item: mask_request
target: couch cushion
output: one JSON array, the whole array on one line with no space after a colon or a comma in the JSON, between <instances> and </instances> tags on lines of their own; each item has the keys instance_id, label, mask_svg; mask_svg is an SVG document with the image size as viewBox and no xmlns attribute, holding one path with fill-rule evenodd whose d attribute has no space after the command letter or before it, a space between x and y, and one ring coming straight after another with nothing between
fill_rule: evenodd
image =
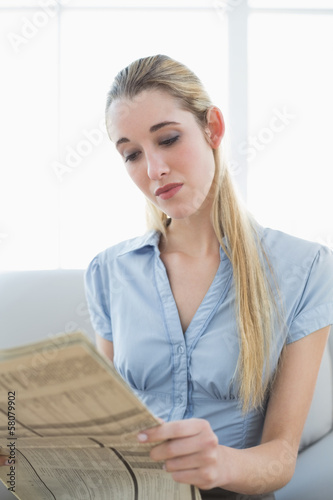
<instances>
[{"instance_id":1,"label":"couch cushion","mask_svg":"<svg viewBox=\"0 0 333 500\"><path fill-rule=\"evenodd\" d=\"M1 335L0 348L5 348L40 340L61 332L70 332L76 330L83 330L93 339L93 329L91 325L84 292L84 270L46 270L44 271L24 271L4 272L0 273L0 329Z\"/></svg>"}]
</instances>

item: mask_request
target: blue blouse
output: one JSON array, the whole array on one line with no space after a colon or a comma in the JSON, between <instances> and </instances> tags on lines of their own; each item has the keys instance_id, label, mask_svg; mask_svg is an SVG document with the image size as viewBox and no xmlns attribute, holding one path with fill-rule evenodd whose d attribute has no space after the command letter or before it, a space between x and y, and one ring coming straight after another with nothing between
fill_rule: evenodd
<instances>
[{"instance_id":1,"label":"blue blouse","mask_svg":"<svg viewBox=\"0 0 333 500\"><path fill-rule=\"evenodd\" d=\"M235 373L239 352L238 334L235 313L235 293L231 263L220 246L220 265L213 281L184 335L165 267L161 259L158 246L161 233L151 230L144 235L118 244L98 254L91 262L86 272L86 294L92 323L95 330L100 336L114 342L114 364L117 370L137 395L155 415L167 421L194 417L208 419L221 444L238 448L245 448L259 444L266 410L251 410L244 416L238 395L239 389ZM277 324L274 333L274 345L270 362L272 372L276 366L283 345L300 339L308 334L333 323L333 252L325 246L297 238L275 230L258 226L260 237L273 268L282 298L285 317L285 328Z\"/></svg>"}]
</instances>

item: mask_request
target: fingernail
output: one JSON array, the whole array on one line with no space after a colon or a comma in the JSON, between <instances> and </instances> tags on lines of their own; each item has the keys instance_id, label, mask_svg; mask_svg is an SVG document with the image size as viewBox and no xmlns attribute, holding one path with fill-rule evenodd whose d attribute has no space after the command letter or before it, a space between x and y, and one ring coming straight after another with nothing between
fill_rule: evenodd
<instances>
[{"instance_id":1,"label":"fingernail","mask_svg":"<svg viewBox=\"0 0 333 500\"><path fill-rule=\"evenodd\" d=\"M148 437L146 434L142 433L140 433L140 435L139 433L137 437L138 439L138 440L142 442L147 441Z\"/></svg>"},{"instance_id":2,"label":"fingernail","mask_svg":"<svg viewBox=\"0 0 333 500\"><path fill-rule=\"evenodd\" d=\"M9 460L6 460L5 463L5 465L9 466L10 464L9 465Z\"/></svg>"}]
</instances>

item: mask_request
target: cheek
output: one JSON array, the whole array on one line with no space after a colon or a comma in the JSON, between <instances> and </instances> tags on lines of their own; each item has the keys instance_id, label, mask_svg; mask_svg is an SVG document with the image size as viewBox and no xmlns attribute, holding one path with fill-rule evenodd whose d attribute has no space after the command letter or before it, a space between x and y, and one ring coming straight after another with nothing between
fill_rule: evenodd
<instances>
[{"instance_id":1,"label":"cheek","mask_svg":"<svg viewBox=\"0 0 333 500\"><path fill-rule=\"evenodd\" d=\"M192 159L192 163L193 167L191 175L191 178L193 182L193 188L195 189L195 193L193 197L193 202L198 209L204 201L208 195L211 189L212 184L214 177L215 169L215 165L214 158L210 151L204 153L206 154L201 154L201 156L197 150L197 154Z\"/></svg>"},{"instance_id":2,"label":"cheek","mask_svg":"<svg viewBox=\"0 0 333 500\"><path fill-rule=\"evenodd\" d=\"M207 149L205 146L195 147L192 146L184 148L178 158L178 163L184 173L188 174L189 176L188 180L199 188L198 183L200 186L200 192L208 192L214 177L215 167L214 157L211 149Z\"/></svg>"},{"instance_id":3,"label":"cheek","mask_svg":"<svg viewBox=\"0 0 333 500\"><path fill-rule=\"evenodd\" d=\"M191 145L184 145L181 149L177 151L175 160L177 167L185 173L192 173L195 169L196 163L198 163L198 159L197 152L195 148L193 148L193 144Z\"/></svg>"}]
</instances>

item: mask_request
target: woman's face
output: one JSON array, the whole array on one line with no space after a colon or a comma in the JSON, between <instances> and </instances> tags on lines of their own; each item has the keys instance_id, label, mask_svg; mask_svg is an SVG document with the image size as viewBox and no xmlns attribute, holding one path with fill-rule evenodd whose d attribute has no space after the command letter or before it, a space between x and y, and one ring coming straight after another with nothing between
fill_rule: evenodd
<instances>
[{"instance_id":1,"label":"woman's face","mask_svg":"<svg viewBox=\"0 0 333 500\"><path fill-rule=\"evenodd\" d=\"M117 149L122 157L129 175L137 186L151 202L173 219L180 219L188 217L197 212L206 199L212 185L215 169L214 157L212 147L205 138L202 130L191 113L180 108L177 100L165 92L157 90L142 91L132 100L122 99L112 103L107 114L107 125L109 134Z\"/></svg>"}]
</instances>

